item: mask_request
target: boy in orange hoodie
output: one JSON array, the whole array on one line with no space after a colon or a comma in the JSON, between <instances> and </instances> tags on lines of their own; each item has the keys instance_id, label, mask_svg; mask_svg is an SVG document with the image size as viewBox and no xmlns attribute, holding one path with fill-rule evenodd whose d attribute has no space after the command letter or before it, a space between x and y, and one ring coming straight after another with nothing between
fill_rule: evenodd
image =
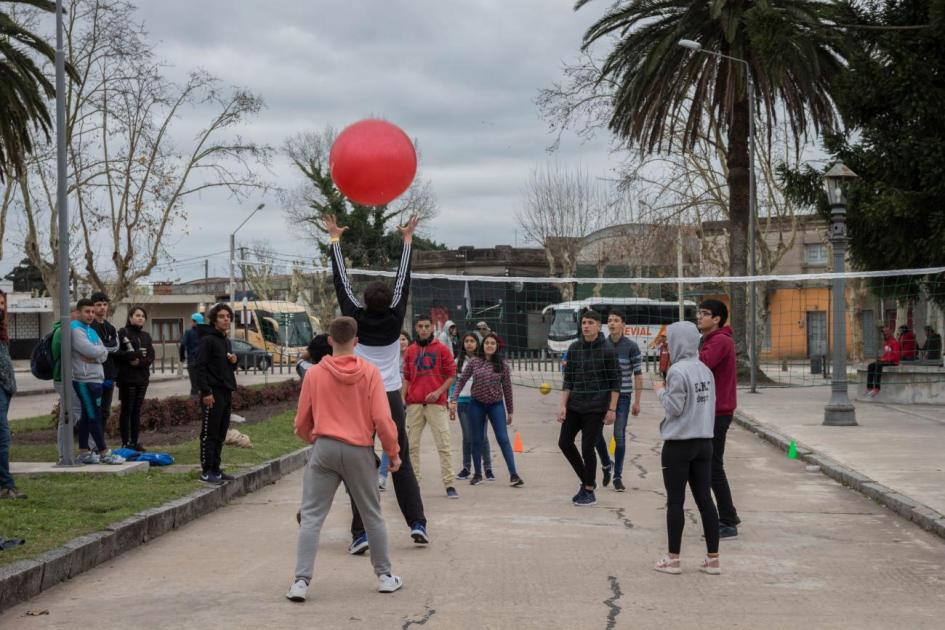
<instances>
[{"instance_id":1,"label":"boy in orange hoodie","mask_svg":"<svg viewBox=\"0 0 945 630\"><path fill-rule=\"evenodd\" d=\"M301 391L295 423L295 432L305 441L313 444L304 475L295 579L286 596L293 601L304 601L313 574L319 534L339 485L344 482L361 515L371 543L370 553L380 592L394 592L402 586L402 578L392 575L387 548L387 533L380 506L373 446L375 432L390 460L390 471L396 471L401 464L396 426L393 421L380 372L375 366L353 353L357 341L357 323L352 317L338 317L329 325L329 342L334 352L306 372Z\"/></svg>"}]
</instances>

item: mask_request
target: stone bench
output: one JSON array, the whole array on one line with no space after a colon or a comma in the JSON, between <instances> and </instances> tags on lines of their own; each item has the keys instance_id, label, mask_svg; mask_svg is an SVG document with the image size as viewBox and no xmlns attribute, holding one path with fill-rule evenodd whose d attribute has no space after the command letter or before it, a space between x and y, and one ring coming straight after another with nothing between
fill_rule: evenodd
<instances>
[{"instance_id":1,"label":"stone bench","mask_svg":"<svg viewBox=\"0 0 945 630\"><path fill-rule=\"evenodd\" d=\"M941 364L931 365L924 361L902 363L897 366L887 366L883 368L880 393L874 398L864 396L867 379L867 364L857 368L858 379L856 399L863 401L872 401L899 404L936 404L945 405L945 368Z\"/></svg>"}]
</instances>

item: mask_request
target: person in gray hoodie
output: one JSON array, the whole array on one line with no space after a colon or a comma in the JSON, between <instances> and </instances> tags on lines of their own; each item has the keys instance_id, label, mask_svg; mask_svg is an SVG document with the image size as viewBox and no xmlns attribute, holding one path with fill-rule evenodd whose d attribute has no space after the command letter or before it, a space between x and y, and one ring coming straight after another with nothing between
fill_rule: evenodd
<instances>
[{"instance_id":1,"label":"person in gray hoodie","mask_svg":"<svg viewBox=\"0 0 945 630\"><path fill-rule=\"evenodd\" d=\"M664 441L661 458L662 470L667 499L668 554L655 564L656 571L673 574L681 573L679 556L685 520L683 507L687 482L700 512L707 549L707 554L699 570L716 575L720 573L718 550L719 544L719 526L718 515L711 493L712 440L714 428L715 390L713 373L699 360L698 349L700 333L692 322L675 322L668 327L667 335L671 364L664 382L657 382L654 386L658 399L665 411L665 416L660 425L661 436Z\"/></svg>"},{"instance_id":2,"label":"person in gray hoodie","mask_svg":"<svg viewBox=\"0 0 945 630\"><path fill-rule=\"evenodd\" d=\"M103 390L104 374L103 364L107 359L109 352L96 331L91 325L95 319L94 303L88 299L79 299L76 307L79 317L71 322L72 368L73 387L81 406L81 415L78 425L80 455L78 461L84 464L117 464L125 462L122 457L112 454L106 445L104 434L104 424L107 419L102 417L101 403ZM90 434L98 449L93 452L90 448L89 442Z\"/></svg>"}]
</instances>

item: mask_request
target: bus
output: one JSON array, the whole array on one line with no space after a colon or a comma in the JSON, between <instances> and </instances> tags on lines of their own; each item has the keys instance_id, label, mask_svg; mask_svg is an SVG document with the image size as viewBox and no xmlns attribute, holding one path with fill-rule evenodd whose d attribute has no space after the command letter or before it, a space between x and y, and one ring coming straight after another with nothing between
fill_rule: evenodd
<instances>
[{"instance_id":1,"label":"bus","mask_svg":"<svg viewBox=\"0 0 945 630\"><path fill-rule=\"evenodd\" d=\"M646 298L592 298L549 305L542 311L544 318L551 314L551 319L547 344L550 351L559 354L566 352L571 343L580 338L580 316L585 310L592 309L599 313L603 319L605 335L607 314L612 310L623 311L625 318L625 335L636 342L644 356L656 357L656 349L648 347L664 325L679 321L679 303L675 301L663 301ZM696 302L684 301L684 320L695 322Z\"/></svg>"},{"instance_id":2,"label":"bus","mask_svg":"<svg viewBox=\"0 0 945 630\"><path fill-rule=\"evenodd\" d=\"M235 338L244 340L254 347L262 349L272 354L274 362L294 361L300 352L305 349L313 336L317 320L309 315L303 306L289 301L274 301L250 300L244 305L242 301L232 305L235 316Z\"/></svg>"}]
</instances>

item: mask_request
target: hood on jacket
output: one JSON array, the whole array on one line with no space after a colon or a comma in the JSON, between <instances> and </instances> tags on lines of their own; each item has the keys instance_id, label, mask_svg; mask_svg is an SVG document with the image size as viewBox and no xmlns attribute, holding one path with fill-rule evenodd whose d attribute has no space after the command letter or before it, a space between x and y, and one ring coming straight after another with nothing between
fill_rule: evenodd
<instances>
[{"instance_id":1,"label":"hood on jacket","mask_svg":"<svg viewBox=\"0 0 945 630\"><path fill-rule=\"evenodd\" d=\"M454 321L450 320L447 320L444 325L442 331L447 335L449 335L449 329L454 326L456 325Z\"/></svg>"},{"instance_id":2,"label":"hood on jacket","mask_svg":"<svg viewBox=\"0 0 945 630\"><path fill-rule=\"evenodd\" d=\"M196 326L198 338L201 338L208 335L214 335L222 337L226 337L226 334L222 332L217 330L215 327L208 324L199 324Z\"/></svg>"},{"instance_id":3,"label":"hood on jacket","mask_svg":"<svg viewBox=\"0 0 945 630\"><path fill-rule=\"evenodd\" d=\"M698 349L700 338L700 334L697 327L691 322L686 321L671 323L667 328L667 340L669 348L670 360L674 363L687 359L694 359L698 357Z\"/></svg>"},{"instance_id":4,"label":"hood on jacket","mask_svg":"<svg viewBox=\"0 0 945 630\"><path fill-rule=\"evenodd\" d=\"M353 355L337 356L329 355L322 358L318 365L321 366L331 374L340 383L348 385L353 384L364 378L367 367L366 361L357 355Z\"/></svg>"}]
</instances>

